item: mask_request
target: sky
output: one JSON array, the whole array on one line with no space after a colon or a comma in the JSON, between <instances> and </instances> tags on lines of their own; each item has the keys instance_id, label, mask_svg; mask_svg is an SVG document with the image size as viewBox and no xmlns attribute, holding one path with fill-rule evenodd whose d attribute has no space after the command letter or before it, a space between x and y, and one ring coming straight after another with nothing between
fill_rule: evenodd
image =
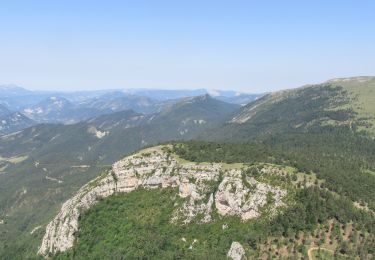
<instances>
[{"instance_id":1,"label":"sky","mask_svg":"<svg viewBox=\"0 0 375 260\"><path fill-rule=\"evenodd\" d=\"M85 1L75 0L37 1L0 0L0 84L15 84L29 89L50 90L77 90L133 88L194 89L200 88L233 90L256 93L296 87L310 83L318 83L332 78L365 75L375 75L375 1L339 0L291 1L183 0L165 1L161 0Z\"/></svg>"}]
</instances>

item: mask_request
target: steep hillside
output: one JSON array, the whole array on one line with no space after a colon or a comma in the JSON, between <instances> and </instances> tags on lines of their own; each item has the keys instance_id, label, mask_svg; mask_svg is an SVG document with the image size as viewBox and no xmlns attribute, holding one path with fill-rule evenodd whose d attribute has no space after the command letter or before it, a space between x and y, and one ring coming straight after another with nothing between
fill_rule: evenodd
<instances>
[{"instance_id":1,"label":"steep hillside","mask_svg":"<svg viewBox=\"0 0 375 260\"><path fill-rule=\"evenodd\" d=\"M325 180L317 179L314 174L301 172L292 167L261 162L264 158L246 157L253 164L233 163L235 164L209 162L195 163L184 160L179 155L184 157L203 150L192 149L193 145L177 144L148 148L115 163L110 171L95 179L80 189L76 195L65 203L56 217L48 225L38 254L54 256L57 252L57 259L118 257L171 259L180 258L203 259L213 257L217 259L249 257L248 259L274 257L307 257L307 252L313 250L316 244L341 257L362 256L366 258L372 257L373 236L371 222L375 219L372 214L356 209L353 203L333 194L323 186ZM215 150L206 150L207 154L215 157ZM348 239L360 234L363 238L355 240ZM351 225L349 229L340 229L342 224ZM325 235L323 229L332 234ZM333 232L338 228L339 235ZM357 228L350 221L355 221Z\"/></svg>"},{"instance_id":2,"label":"steep hillside","mask_svg":"<svg viewBox=\"0 0 375 260\"><path fill-rule=\"evenodd\" d=\"M201 96L184 98L179 102L162 111L162 113L158 114L158 118L172 116L177 116L183 119L183 117L194 115L214 118L222 118L222 114L230 114L240 106L236 105L214 99L210 95L206 94Z\"/></svg>"},{"instance_id":3,"label":"steep hillside","mask_svg":"<svg viewBox=\"0 0 375 260\"><path fill-rule=\"evenodd\" d=\"M208 95L201 96L185 98L180 102L173 104L149 119L150 122L145 130L149 132L153 137L159 141L163 141L168 136L173 137L173 139L187 139L195 137L200 132L203 130L217 127L230 117L230 115L236 111L239 107L239 106L214 99Z\"/></svg>"}]
</instances>

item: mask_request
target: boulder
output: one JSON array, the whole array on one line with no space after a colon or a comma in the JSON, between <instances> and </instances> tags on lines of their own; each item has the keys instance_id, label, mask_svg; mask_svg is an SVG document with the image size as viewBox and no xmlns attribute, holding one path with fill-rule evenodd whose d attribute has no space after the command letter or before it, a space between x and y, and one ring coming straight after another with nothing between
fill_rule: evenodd
<instances>
[{"instance_id":1,"label":"boulder","mask_svg":"<svg viewBox=\"0 0 375 260\"><path fill-rule=\"evenodd\" d=\"M229 259L238 260L242 260L246 259L245 256L245 251L241 244L237 242L232 242L231 246L227 254L227 256Z\"/></svg>"}]
</instances>

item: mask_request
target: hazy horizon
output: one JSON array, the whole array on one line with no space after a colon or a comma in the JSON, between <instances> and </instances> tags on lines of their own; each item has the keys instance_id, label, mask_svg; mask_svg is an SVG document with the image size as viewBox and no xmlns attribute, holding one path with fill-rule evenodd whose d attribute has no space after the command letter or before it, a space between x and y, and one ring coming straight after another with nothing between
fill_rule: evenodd
<instances>
[{"instance_id":1,"label":"hazy horizon","mask_svg":"<svg viewBox=\"0 0 375 260\"><path fill-rule=\"evenodd\" d=\"M211 96L214 91L228 91L240 93L245 94L260 94L277 91L291 89L299 88L308 85L320 84L333 79L347 78L358 77L375 77L371 75L355 75L347 77L339 77L331 78L316 82L305 82L300 85L296 86L291 86L283 88L266 91L256 92L249 91L245 90L229 89L222 88L224 89L204 88L205 87L199 88L180 88L176 87L176 88L170 87L172 88L168 88L148 87L150 88L145 87L131 88L133 87L125 88L108 88L102 87L104 88L86 89L66 89L68 88L63 89L49 88L48 89L28 88L29 87L11 83L6 83L4 84L0 83L0 88L8 86L15 87L19 87L30 91L60 92L79 92L102 91L122 91L127 92L125 91L140 90L149 90L172 91L190 91L207 90Z\"/></svg>"},{"instance_id":2,"label":"hazy horizon","mask_svg":"<svg viewBox=\"0 0 375 260\"><path fill-rule=\"evenodd\" d=\"M2 36L0 43L0 84L14 84L27 89L61 91L119 89L199 89L230 90L251 93L260 93L298 87L307 84L319 83L334 78L367 75L375 75L375 36L371 32L375 26L375 19L372 13L375 3L371 1L354 2L350 1L316 1L312 3L296 1L272 1L260 3L215 1L149 1L125 2L112 0L103 2L89 1L65 1L61 3L46 1L16 1L3 2L0 12L3 21L0 25Z\"/></svg>"}]
</instances>

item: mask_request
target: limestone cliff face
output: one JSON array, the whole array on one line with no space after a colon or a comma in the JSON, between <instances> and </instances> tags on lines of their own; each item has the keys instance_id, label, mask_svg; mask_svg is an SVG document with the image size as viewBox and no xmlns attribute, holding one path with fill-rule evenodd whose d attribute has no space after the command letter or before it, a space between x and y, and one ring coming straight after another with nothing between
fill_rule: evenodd
<instances>
[{"instance_id":1,"label":"limestone cliff face","mask_svg":"<svg viewBox=\"0 0 375 260\"><path fill-rule=\"evenodd\" d=\"M286 191L276 187L263 183L257 181L253 178L245 177L245 180L242 176L242 171L238 170L230 170L225 176L220 184L215 197L215 204L219 214L224 215L239 215L244 220L255 218L261 215L260 209L267 204L270 197L274 200L274 210L283 205L282 198L286 195Z\"/></svg>"},{"instance_id":2,"label":"limestone cliff face","mask_svg":"<svg viewBox=\"0 0 375 260\"><path fill-rule=\"evenodd\" d=\"M204 224L213 220L211 214L214 209L221 215L238 215L244 220L259 217L263 206L267 204L267 198L272 197L274 205L273 210L283 205L282 198L286 195L286 191L268 184L261 183L252 178L247 177L244 179L242 171L238 169L231 169L225 170L221 164L216 163L208 164L180 163L175 156L164 151L159 147L154 147L123 159L115 163L110 172L93 180L81 188L76 195L64 203L59 213L46 227L46 232L38 253L45 256L65 251L73 246L75 233L79 230L78 222L80 214L91 207L101 199L109 196L117 192L130 192L140 187L148 189L157 188L176 187L179 191L178 195L185 199L183 204L175 210L170 222L176 224L187 224L198 216L203 216L199 221Z\"/></svg>"}]
</instances>

